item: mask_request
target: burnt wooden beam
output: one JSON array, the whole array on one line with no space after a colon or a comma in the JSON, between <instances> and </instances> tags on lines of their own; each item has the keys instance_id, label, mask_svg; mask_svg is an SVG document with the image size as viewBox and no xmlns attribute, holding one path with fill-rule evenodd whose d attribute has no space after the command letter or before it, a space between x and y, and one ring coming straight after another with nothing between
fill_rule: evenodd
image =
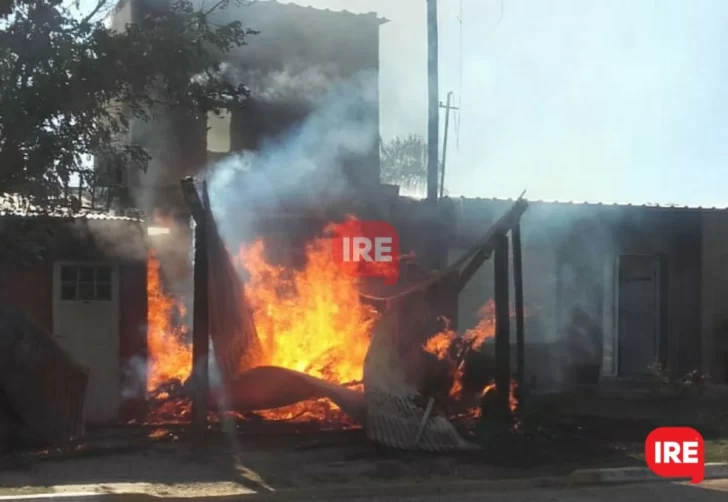
<instances>
[{"instance_id":1,"label":"burnt wooden beam","mask_svg":"<svg viewBox=\"0 0 728 502\"><path fill-rule=\"evenodd\" d=\"M490 257L492 253L492 249L487 249L483 248L475 254L471 260L463 269L458 276L456 290L458 294L462 291L475 274L480 268Z\"/></svg>"},{"instance_id":2,"label":"burnt wooden beam","mask_svg":"<svg viewBox=\"0 0 728 502\"><path fill-rule=\"evenodd\" d=\"M520 223L513 227L512 232L513 262L514 287L516 323L516 340L517 362L517 380L519 387L519 395L521 402L525 391L525 330L523 279L521 226Z\"/></svg>"},{"instance_id":3,"label":"burnt wooden beam","mask_svg":"<svg viewBox=\"0 0 728 502\"><path fill-rule=\"evenodd\" d=\"M476 242L474 246L462 257L457 262L451 266L451 268L465 266L460 273L459 284L457 288L458 294L463 289L472 278L482 264L490 258L495 247L495 241L500 234L505 234L520 223L520 220L528 207L528 202L520 198L514 204L499 220L495 222L484 236Z\"/></svg>"},{"instance_id":4,"label":"burnt wooden beam","mask_svg":"<svg viewBox=\"0 0 728 502\"><path fill-rule=\"evenodd\" d=\"M495 380L497 395L497 415L502 416L510 416L509 402L511 373L510 368L509 282L509 240L507 234L500 234L495 237L494 276L494 291L496 328L495 333Z\"/></svg>"},{"instance_id":5,"label":"burnt wooden beam","mask_svg":"<svg viewBox=\"0 0 728 502\"><path fill-rule=\"evenodd\" d=\"M196 223L206 219L206 211L192 177L187 177L181 180L181 185L183 197L189 208L192 216Z\"/></svg>"},{"instance_id":6,"label":"burnt wooden beam","mask_svg":"<svg viewBox=\"0 0 728 502\"><path fill-rule=\"evenodd\" d=\"M209 300L208 219L208 213L191 178L186 178L181 182L183 194L195 221L194 242L194 258L193 279L194 283L193 310L193 355L191 384L192 396L192 426L195 437L201 444L204 440L207 426L209 383L209 347L210 333ZM206 182L202 187L204 201L208 200Z\"/></svg>"}]
</instances>

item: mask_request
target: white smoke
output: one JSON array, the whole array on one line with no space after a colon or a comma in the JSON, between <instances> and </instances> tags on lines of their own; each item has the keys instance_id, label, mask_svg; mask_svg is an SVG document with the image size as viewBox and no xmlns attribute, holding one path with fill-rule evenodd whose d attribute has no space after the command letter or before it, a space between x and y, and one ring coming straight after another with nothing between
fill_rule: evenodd
<instances>
[{"instance_id":1,"label":"white smoke","mask_svg":"<svg viewBox=\"0 0 728 502\"><path fill-rule=\"evenodd\" d=\"M287 65L281 70L253 69L239 69L235 71L236 77L240 82L244 82L251 92L251 96L260 101L277 103L284 102L288 103L297 102L316 104L327 94L333 83L342 81L335 65L300 65L292 63Z\"/></svg>"},{"instance_id":2,"label":"white smoke","mask_svg":"<svg viewBox=\"0 0 728 502\"><path fill-rule=\"evenodd\" d=\"M212 209L224 240L241 238L241 222L252 207L261 210L275 209L287 203L323 208L349 194L352 187L344 171L345 165L353 159L361 159L376 149L378 138L378 123L371 107L375 104L378 80L375 73L365 72L347 83L337 86L323 97L320 105L300 125L295 126L282 137L268 140L258 152L234 153L212 166L209 178L209 187Z\"/></svg>"}]
</instances>

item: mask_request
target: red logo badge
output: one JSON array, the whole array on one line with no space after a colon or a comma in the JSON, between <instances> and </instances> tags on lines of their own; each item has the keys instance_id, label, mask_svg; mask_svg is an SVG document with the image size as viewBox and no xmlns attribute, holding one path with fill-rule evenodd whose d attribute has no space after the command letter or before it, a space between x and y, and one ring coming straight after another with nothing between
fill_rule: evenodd
<instances>
[{"instance_id":1,"label":"red logo badge","mask_svg":"<svg viewBox=\"0 0 728 502\"><path fill-rule=\"evenodd\" d=\"M678 478L690 478L692 483L700 483L704 478L705 463L704 458L704 441L702 435L693 428L683 427L662 427L654 430L649 434L645 442L645 457L647 464L651 471L661 477Z\"/></svg>"},{"instance_id":2,"label":"red logo badge","mask_svg":"<svg viewBox=\"0 0 728 502\"><path fill-rule=\"evenodd\" d=\"M347 274L358 277L383 277L386 284L395 284L399 278L399 240L396 230L391 224L381 221L365 221L353 219L330 227L334 237L332 241L334 262Z\"/></svg>"}]
</instances>

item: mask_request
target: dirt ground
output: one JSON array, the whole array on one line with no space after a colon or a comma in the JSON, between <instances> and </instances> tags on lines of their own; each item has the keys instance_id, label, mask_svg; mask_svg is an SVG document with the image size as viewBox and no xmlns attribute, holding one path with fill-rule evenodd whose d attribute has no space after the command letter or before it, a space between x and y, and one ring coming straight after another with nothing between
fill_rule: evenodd
<instances>
[{"instance_id":1,"label":"dirt ground","mask_svg":"<svg viewBox=\"0 0 728 502\"><path fill-rule=\"evenodd\" d=\"M544 463L523 467L494 464L488 452L442 455L398 452L382 449L365 441L362 431L280 436L229 436L221 432L212 433L204 450L197 450L185 439L174 441L172 435L185 435L181 430L152 442L143 438L119 440L129 432L96 432L105 439L89 440L86 449L71 453L21 458L14 468L0 471L0 495L3 486L14 493L32 491L31 487L57 487L56 491L86 491L89 485L96 485L96 491L140 491L161 495L193 495L201 490L205 493L232 494L317 486L447 479L477 480L538 475L549 475L568 472L576 465ZM615 458L615 464L625 464ZM514 458L504 464L513 464Z\"/></svg>"},{"instance_id":2,"label":"dirt ground","mask_svg":"<svg viewBox=\"0 0 728 502\"><path fill-rule=\"evenodd\" d=\"M361 430L329 432L247 425L227 433L219 429L210 431L205 448L195 448L185 427L173 426L160 428L120 427L91 431L81 447L65 452L27 452L6 460L0 470L0 494L32 493L50 486L54 491L141 492L156 495L184 496L238 494L274 490L388 482L478 480L561 475L578 468L644 465L642 455L644 438L651 429L660 425L693 425L705 430L707 461L728 461L728 428L722 418L723 408L711 414L687 405L670 405L683 416L675 415L663 406L632 406L612 401L607 407L575 406L575 399L567 399L569 413L557 413L548 407L525 418L519 432L481 431L482 451L456 454L429 454L392 451L367 442ZM702 425L687 420L701 416Z\"/></svg>"}]
</instances>

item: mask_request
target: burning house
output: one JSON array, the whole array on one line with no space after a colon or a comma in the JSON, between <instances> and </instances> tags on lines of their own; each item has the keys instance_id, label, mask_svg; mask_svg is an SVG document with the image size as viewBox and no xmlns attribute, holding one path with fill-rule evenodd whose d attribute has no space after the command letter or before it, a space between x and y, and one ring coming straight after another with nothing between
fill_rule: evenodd
<instances>
[{"instance_id":1,"label":"burning house","mask_svg":"<svg viewBox=\"0 0 728 502\"><path fill-rule=\"evenodd\" d=\"M192 117L184 111L174 111L146 123L131 123L131 141L146 147L152 158L146 172L128 172L123 176L132 196L158 231L149 241L151 249L149 291L149 367L148 390L162 402L169 397L169 383L184 382L192 369L190 340L192 287L190 210L180 191L180 179L189 175L207 175L213 214L233 263L247 275L246 295L254 314L260 353L255 362L287 368L341 384L359 384L374 314L358 294L356 281L339 275L320 236L326 225L350 212L362 217L381 210L395 192L379 184L378 33L383 20L373 14L357 15L344 11L327 11L270 1L230 7L219 14L228 18L239 15L244 25L258 31L243 48L224 56L224 72L249 86L251 95L245 107L220 116ZM127 0L118 5L111 23L118 29L152 11L165 8L165 2ZM329 404L319 402L263 414L270 417L323 417L335 412ZM186 407L167 400L153 419L185 419ZM217 296L211 302L212 308L227 299ZM290 291L282 298L280 290Z\"/></svg>"},{"instance_id":2,"label":"burning house","mask_svg":"<svg viewBox=\"0 0 728 502\"><path fill-rule=\"evenodd\" d=\"M155 240L153 246L159 258L164 285L168 291L188 296L191 289L189 211L181 196L179 182L183 177L198 175L218 161L229 164L230 169L214 167L216 171L229 171L237 176L251 166L254 172L236 184L235 200L246 202L242 208L224 207L225 212L246 211L252 207L267 214L292 205L310 214L341 201L370 200L363 193L376 195L380 192L378 156L379 126L378 83L379 27L385 21L373 14L358 15L343 11L329 11L270 1L232 5L216 14L222 19L239 18L245 26L259 33L248 38L248 44L224 56L223 70L229 78L244 83L252 92L244 108L228 111L221 116L195 117L181 109L155 117L153 121L131 123L130 142L145 147L152 158L146 171L130 170L122 175L135 203L160 226L173 228L172 234ZM162 11L170 4L163 0L121 0L111 18L111 24L116 30L150 13ZM232 199L216 194L218 207Z\"/></svg>"}]
</instances>

